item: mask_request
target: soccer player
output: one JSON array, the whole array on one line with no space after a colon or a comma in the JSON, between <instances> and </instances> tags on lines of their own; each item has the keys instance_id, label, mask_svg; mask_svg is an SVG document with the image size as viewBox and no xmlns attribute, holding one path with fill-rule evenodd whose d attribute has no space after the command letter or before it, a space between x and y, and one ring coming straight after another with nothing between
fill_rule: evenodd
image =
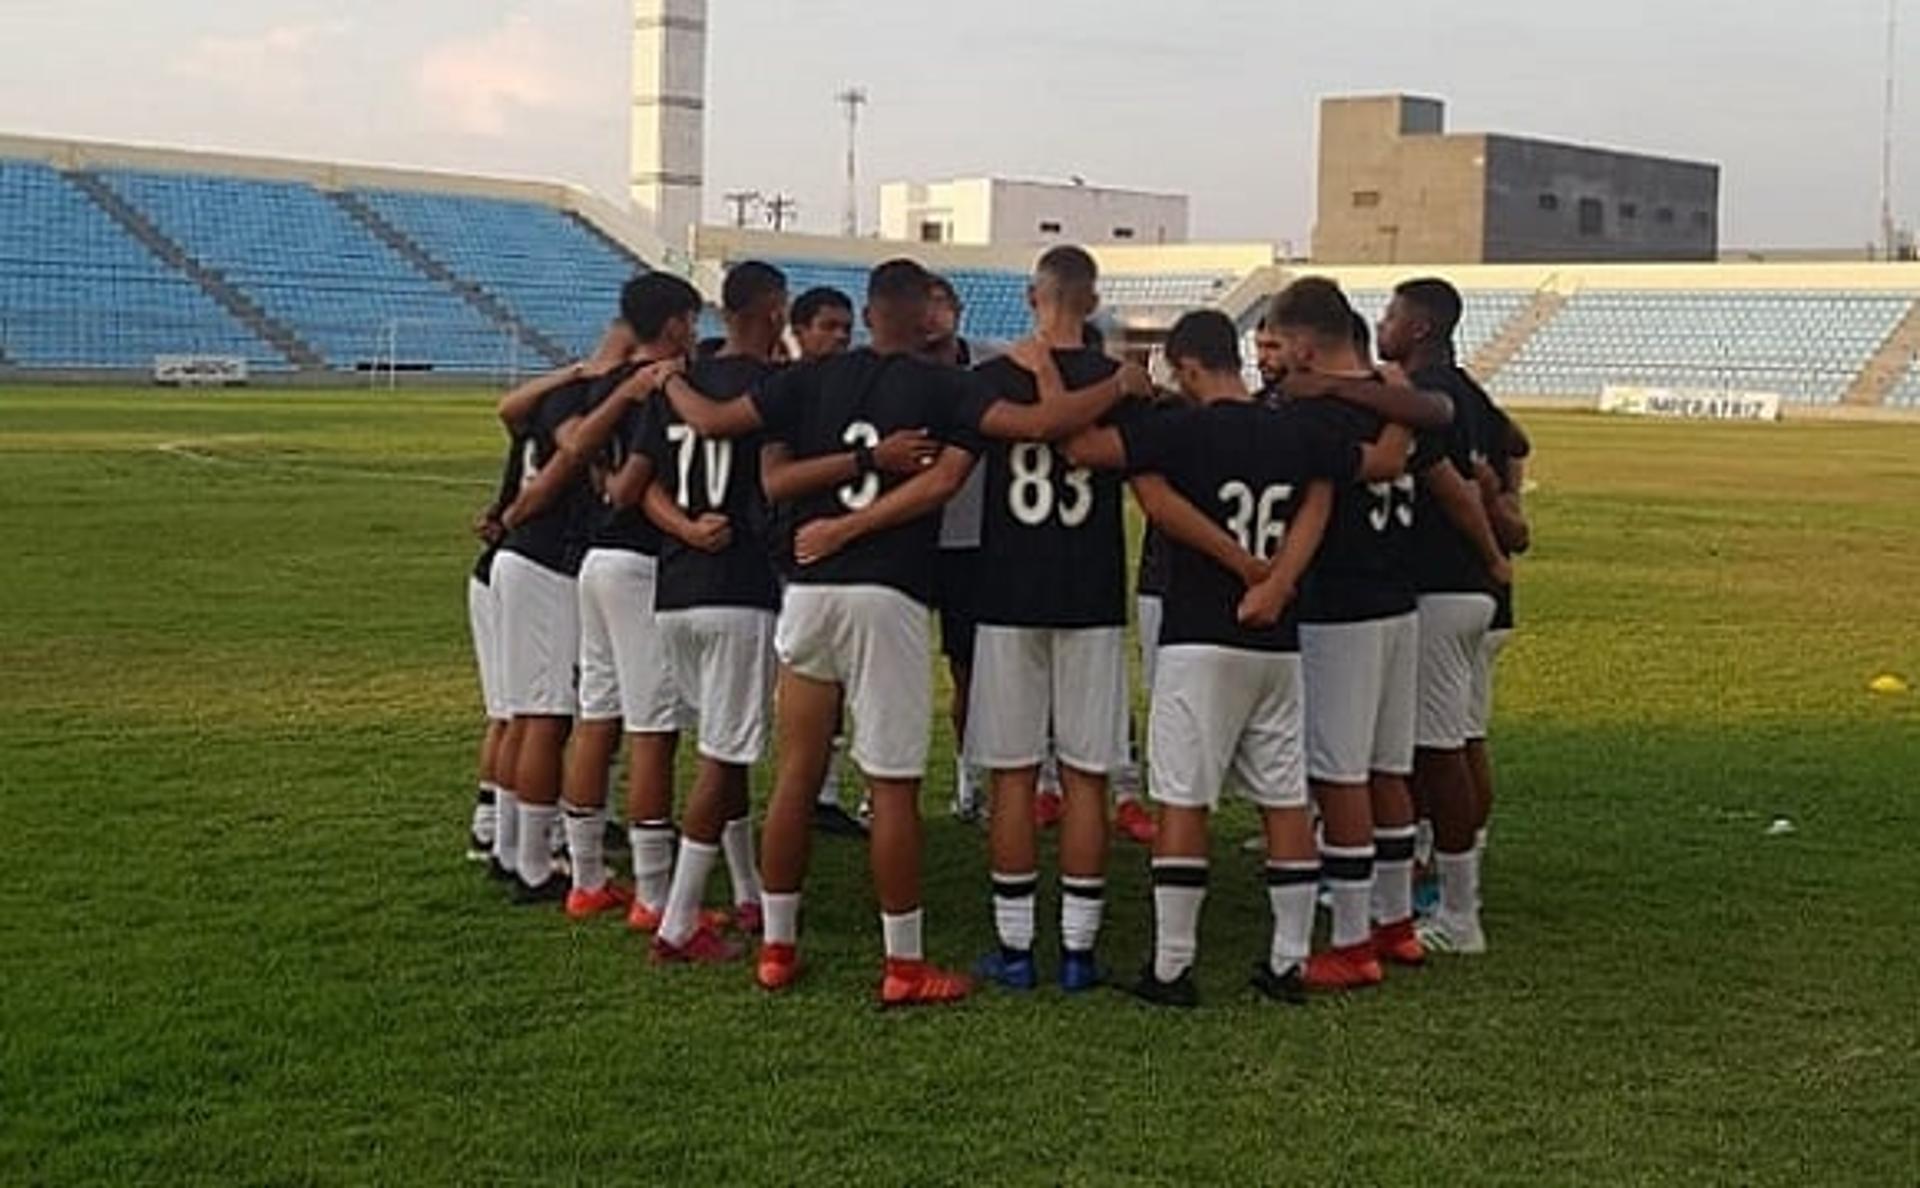
<instances>
[{"instance_id":1,"label":"soccer player","mask_svg":"<svg viewBox=\"0 0 1920 1188\"><path fill-rule=\"evenodd\" d=\"M1183 391L1200 405L1089 432L1070 444L1076 462L1159 476L1171 489L1172 500L1143 493L1143 505L1169 539L1169 579L1150 723L1153 796L1160 806L1153 861L1156 932L1154 956L1134 988L1140 998L1157 1005L1192 1006L1199 1000L1192 973L1207 882L1209 819L1231 775L1262 812L1267 842L1267 881L1275 925L1268 954L1256 964L1253 984L1271 999L1299 1002L1310 941L1319 864L1307 807L1297 630L1290 604L1295 586L1319 544L1333 500L1331 486L1405 465L1387 451L1324 431L1316 421L1280 416L1255 401L1242 377L1239 332L1225 314L1204 310L1181 318L1165 348Z\"/></svg>"},{"instance_id":2,"label":"soccer player","mask_svg":"<svg viewBox=\"0 0 1920 1188\"><path fill-rule=\"evenodd\" d=\"M1500 407L1488 401L1490 458L1478 467L1478 479L1487 514L1503 552L1510 558L1524 554L1530 547L1531 535L1522 500L1525 467L1532 445L1524 431ZM1515 628L1514 593L1511 583L1496 590L1496 611L1474 670L1472 711L1467 732L1466 757L1475 792L1476 848L1484 857L1494 796L1493 774L1488 739L1494 696L1494 669Z\"/></svg>"},{"instance_id":3,"label":"soccer player","mask_svg":"<svg viewBox=\"0 0 1920 1188\"><path fill-rule=\"evenodd\" d=\"M811 362L845 352L851 345L854 321L854 311L851 299L839 290L823 286L809 289L793 301L790 314L791 331L799 362Z\"/></svg>"},{"instance_id":4,"label":"soccer player","mask_svg":"<svg viewBox=\"0 0 1920 1188\"><path fill-rule=\"evenodd\" d=\"M1446 281L1424 278L1399 285L1378 330L1381 357L1402 367L1418 387L1450 396L1456 413L1447 431L1427 436L1415 461L1414 566L1420 633L1416 720L1415 790L1432 817L1442 903L1419 929L1428 950L1478 954L1487 948L1480 916L1479 853L1475 844L1478 810L1465 748L1473 714L1473 675L1497 606L1493 591L1511 581L1511 568L1492 529L1476 480L1476 463L1488 456L1488 401L1479 386L1456 364L1453 339L1463 308L1459 293Z\"/></svg>"},{"instance_id":5,"label":"soccer player","mask_svg":"<svg viewBox=\"0 0 1920 1188\"><path fill-rule=\"evenodd\" d=\"M1257 327L1255 334L1256 367L1264 385L1256 397L1264 403L1274 404L1279 402L1281 385L1287 374L1284 350L1278 331L1270 323L1270 319L1263 317Z\"/></svg>"},{"instance_id":6,"label":"soccer player","mask_svg":"<svg viewBox=\"0 0 1920 1188\"><path fill-rule=\"evenodd\" d=\"M653 959L662 963L712 963L736 959L742 951L700 916L709 871L723 851L730 870L738 921L749 932L759 916L760 889L753 861L748 769L761 758L768 737L773 679L773 632L778 593L760 473L760 440L755 436L703 439L661 398L647 401L633 445L652 464L614 492L621 502L642 502L650 518L667 534L660 557L655 616L671 681L699 724L696 780L682 813L680 849L666 905L653 939ZM771 265L750 261L731 268L722 288L727 330L724 348L689 368L683 381L709 401L741 402L771 374L773 355L787 320L787 278Z\"/></svg>"},{"instance_id":7,"label":"soccer player","mask_svg":"<svg viewBox=\"0 0 1920 1188\"><path fill-rule=\"evenodd\" d=\"M852 754L868 782L873 808L871 855L886 955L878 996L886 1007L951 1002L970 992L970 980L927 963L922 940L918 792L926 758L931 707L928 606L940 508L961 487L978 448L959 420L972 381L965 373L924 360L930 278L917 262L894 259L870 275L865 315L871 345L776 375L746 400L712 402L678 379L667 385L676 412L703 438L718 440L765 432L762 472L766 496L796 502L795 570L776 626L778 771L762 842L765 927L754 976L763 989L783 990L800 972L796 943L812 816L844 695L853 725Z\"/></svg>"},{"instance_id":8,"label":"soccer player","mask_svg":"<svg viewBox=\"0 0 1920 1188\"><path fill-rule=\"evenodd\" d=\"M1338 484L1324 540L1301 588L1298 610L1305 701L1308 777L1321 814L1323 878L1331 893L1331 947L1309 960L1304 979L1310 990L1345 990L1379 983L1382 958L1413 966L1425 960L1412 921L1411 885L1414 815L1407 780L1413 770L1419 626L1408 554L1413 530L1414 481L1404 473L1393 481ZM1335 284L1318 277L1293 283L1273 300L1266 320L1280 338L1287 375L1282 417L1318 422L1322 432L1407 457L1413 440L1407 425L1440 428L1450 419L1451 405L1444 397L1377 386L1360 332L1366 327Z\"/></svg>"},{"instance_id":9,"label":"soccer player","mask_svg":"<svg viewBox=\"0 0 1920 1188\"><path fill-rule=\"evenodd\" d=\"M474 532L484 545L470 573L468 584L469 625L487 722L480 748L478 789L471 814L467 858L484 863L491 857L497 817L496 801L501 783L511 784L506 743L512 721L500 672L500 638L498 602L491 585L493 562L506 531L499 518L521 486L522 442L515 438L508 443L499 492L475 520Z\"/></svg>"},{"instance_id":10,"label":"soccer player","mask_svg":"<svg viewBox=\"0 0 1920 1188\"><path fill-rule=\"evenodd\" d=\"M592 384L622 364L635 345L631 331L619 321L608 330L593 357L522 385L502 399L497 410L510 435L523 442L522 487L501 517L505 533L493 564L492 583L498 600L501 667L506 709L514 716L506 744L512 759L512 783L498 794L492 877L513 882L515 903L540 903L564 898L567 888L554 877L548 835L558 812L563 748L573 720L579 623L576 584L581 558L581 525L591 505L592 492L563 455L588 408Z\"/></svg>"},{"instance_id":11,"label":"soccer player","mask_svg":"<svg viewBox=\"0 0 1920 1188\"><path fill-rule=\"evenodd\" d=\"M1120 476L1073 467L1052 443L1088 426L1119 391L1114 379L1123 367L1087 344L1086 322L1097 306L1097 264L1083 248L1058 246L1041 256L1028 292L1037 334L979 369L981 406L973 420L991 443L985 452L981 537L971 607L976 623L965 746L967 760L991 773L991 896L1000 947L979 964L980 974L1014 990L1032 989L1039 979L1033 954L1038 873L1034 800L1050 738L1056 743L1064 796L1061 848L1061 986L1070 992L1090 989L1100 981L1093 953L1104 908L1108 779L1128 763L1129 704L1126 658L1126 549ZM1073 386L1072 399L1052 403L1086 415L1046 419L1041 393ZM1144 374L1133 368L1135 392L1145 394Z\"/></svg>"}]
</instances>

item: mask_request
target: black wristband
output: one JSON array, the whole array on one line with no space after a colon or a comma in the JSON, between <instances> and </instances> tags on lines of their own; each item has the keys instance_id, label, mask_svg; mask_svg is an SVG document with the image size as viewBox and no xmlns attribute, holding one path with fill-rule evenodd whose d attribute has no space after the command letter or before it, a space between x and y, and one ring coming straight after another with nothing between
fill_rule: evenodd
<instances>
[{"instance_id":1,"label":"black wristband","mask_svg":"<svg viewBox=\"0 0 1920 1188\"><path fill-rule=\"evenodd\" d=\"M877 463L872 447L862 443L854 446L853 452L859 474L863 476L874 473L877 469Z\"/></svg>"}]
</instances>

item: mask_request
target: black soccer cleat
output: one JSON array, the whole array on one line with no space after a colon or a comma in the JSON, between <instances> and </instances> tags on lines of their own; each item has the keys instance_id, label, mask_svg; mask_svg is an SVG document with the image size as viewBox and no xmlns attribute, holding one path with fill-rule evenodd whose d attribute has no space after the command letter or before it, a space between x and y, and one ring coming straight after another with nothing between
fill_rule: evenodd
<instances>
[{"instance_id":1,"label":"black soccer cleat","mask_svg":"<svg viewBox=\"0 0 1920 1188\"><path fill-rule=\"evenodd\" d=\"M848 813L841 805L830 803L815 803L812 824L815 830L829 835L865 839L868 835L868 826L858 818Z\"/></svg>"},{"instance_id":2,"label":"black soccer cleat","mask_svg":"<svg viewBox=\"0 0 1920 1188\"><path fill-rule=\"evenodd\" d=\"M1131 990L1132 996L1154 1006L1190 1009L1199 1006L1199 996L1190 967L1172 981L1164 982L1158 979L1150 962L1143 970Z\"/></svg>"},{"instance_id":3,"label":"black soccer cleat","mask_svg":"<svg viewBox=\"0 0 1920 1188\"><path fill-rule=\"evenodd\" d=\"M509 884L517 882L517 873L501 864L497 858L489 854L486 860L485 875L490 882Z\"/></svg>"},{"instance_id":4,"label":"black soccer cleat","mask_svg":"<svg viewBox=\"0 0 1920 1188\"><path fill-rule=\"evenodd\" d=\"M564 903L570 891L570 884L568 879L555 872L538 886L531 886L517 879L512 894L511 901L516 906L532 906Z\"/></svg>"},{"instance_id":5,"label":"black soccer cleat","mask_svg":"<svg viewBox=\"0 0 1920 1188\"><path fill-rule=\"evenodd\" d=\"M1285 974L1275 974L1269 960L1257 960L1249 984L1269 1000L1290 1005L1305 1005L1310 999L1299 965L1292 966Z\"/></svg>"}]
</instances>

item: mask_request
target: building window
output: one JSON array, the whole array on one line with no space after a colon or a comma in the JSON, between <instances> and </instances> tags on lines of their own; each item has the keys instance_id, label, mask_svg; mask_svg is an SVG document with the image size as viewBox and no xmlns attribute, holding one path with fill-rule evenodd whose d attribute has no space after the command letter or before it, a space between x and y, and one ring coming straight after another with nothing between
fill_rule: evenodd
<instances>
[{"instance_id":1,"label":"building window","mask_svg":"<svg viewBox=\"0 0 1920 1188\"><path fill-rule=\"evenodd\" d=\"M1709 212L1702 210L1693 212L1692 222L1695 229L1705 230L1711 227L1712 219Z\"/></svg>"},{"instance_id":2,"label":"building window","mask_svg":"<svg viewBox=\"0 0 1920 1188\"><path fill-rule=\"evenodd\" d=\"M1041 234L1056 235L1062 233L1062 225L1059 221L1043 220L1039 224L1039 230Z\"/></svg>"},{"instance_id":3,"label":"building window","mask_svg":"<svg viewBox=\"0 0 1920 1188\"><path fill-rule=\"evenodd\" d=\"M1550 213L1559 211L1560 203L1558 196L1552 193L1541 193L1538 198L1538 206L1541 211Z\"/></svg>"},{"instance_id":4,"label":"building window","mask_svg":"<svg viewBox=\"0 0 1920 1188\"><path fill-rule=\"evenodd\" d=\"M1604 234L1604 205L1601 200L1594 198L1581 198L1578 205L1578 233L1584 236L1599 236Z\"/></svg>"},{"instance_id":5,"label":"building window","mask_svg":"<svg viewBox=\"0 0 1920 1188\"><path fill-rule=\"evenodd\" d=\"M1619 217L1624 221L1637 220L1639 212L1637 204L1630 202L1622 202L1619 208Z\"/></svg>"},{"instance_id":6,"label":"building window","mask_svg":"<svg viewBox=\"0 0 1920 1188\"><path fill-rule=\"evenodd\" d=\"M1676 220L1675 211L1669 207L1662 207L1656 211L1656 222L1663 226L1672 226Z\"/></svg>"},{"instance_id":7,"label":"building window","mask_svg":"<svg viewBox=\"0 0 1920 1188\"><path fill-rule=\"evenodd\" d=\"M1352 206L1357 209L1377 208L1381 201L1381 193L1376 190L1353 191L1352 198Z\"/></svg>"},{"instance_id":8,"label":"building window","mask_svg":"<svg viewBox=\"0 0 1920 1188\"><path fill-rule=\"evenodd\" d=\"M936 221L923 221L920 226L920 241L924 243L936 244L946 242L945 225Z\"/></svg>"},{"instance_id":9,"label":"building window","mask_svg":"<svg viewBox=\"0 0 1920 1188\"><path fill-rule=\"evenodd\" d=\"M1136 234L1135 229L1128 227L1117 227L1113 229L1112 236L1115 240L1130 240L1134 239Z\"/></svg>"}]
</instances>

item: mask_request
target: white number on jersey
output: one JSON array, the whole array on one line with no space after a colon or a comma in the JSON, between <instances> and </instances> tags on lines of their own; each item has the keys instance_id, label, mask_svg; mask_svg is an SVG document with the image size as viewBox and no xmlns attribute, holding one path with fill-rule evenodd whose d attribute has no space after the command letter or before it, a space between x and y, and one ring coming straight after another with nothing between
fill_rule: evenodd
<instances>
[{"instance_id":1,"label":"white number on jersey","mask_svg":"<svg viewBox=\"0 0 1920 1188\"><path fill-rule=\"evenodd\" d=\"M1058 510L1060 523L1066 528L1077 528L1086 522L1092 512L1095 499L1090 472L1087 468L1067 468L1062 475L1067 491L1065 498L1057 498L1053 477L1056 453L1051 445L1037 443L1020 443L1011 447L1009 454L1010 481L1008 491L1009 509L1016 521L1028 527L1041 527Z\"/></svg>"},{"instance_id":2,"label":"white number on jersey","mask_svg":"<svg viewBox=\"0 0 1920 1188\"><path fill-rule=\"evenodd\" d=\"M678 479L677 500L682 509L691 509L691 472L697 445L704 447L705 490L708 509L717 509L724 505L729 482L733 455L731 440L699 439L689 425L677 424L666 427L667 440L678 447L677 456Z\"/></svg>"},{"instance_id":3,"label":"white number on jersey","mask_svg":"<svg viewBox=\"0 0 1920 1188\"><path fill-rule=\"evenodd\" d=\"M853 483L842 486L838 491L838 496L844 506L850 510L857 511L871 505L880 494L881 478L878 473L868 473ZM880 443L880 434L875 426L862 420L848 424L842 439L849 447L875 449Z\"/></svg>"},{"instance_id":4,"label":"white number on jersey","mask_svg":"<svg viewBox=\"0 0 1920 1188\"><path fill-rule=\"evenodd\" d=\"M1222 485L1217 496L1234 506L1226 526L1249 554L1262 559L1270 559L1278 553L1283 542L1287 523L1282 507L1292 498L1294 487L1290 484L1278 484L1266 487L1257 497L1248 483L1233 479Z\"/></svg>"},{"instance_id":5,"label":"white number on jersey","mask_svg":"<svg viewBox=\"0 0 1920 1188\"><path fill-rule=\"evenodd\" d=\"M530 438L523 443L522 468L520 479L520 486L523 491L533 484L538 475L538 453L535 441Z\"/></svg>"},{"instance_id":6,"label":"white number on jersey","mask_svg":"<svg viewBox=\"0 0 1920 1188\"><path fill-rule=\"evenodd\" d=\"M1405 475L1391 482L1368 483L1368 490L1376 504L1369 512L1369 521L1375 532L1384 533L1391 522L1396 521L1404 528L1411 528L1414 517L1415 481L1413 475Z\"/></svg>"}]
</instances>

